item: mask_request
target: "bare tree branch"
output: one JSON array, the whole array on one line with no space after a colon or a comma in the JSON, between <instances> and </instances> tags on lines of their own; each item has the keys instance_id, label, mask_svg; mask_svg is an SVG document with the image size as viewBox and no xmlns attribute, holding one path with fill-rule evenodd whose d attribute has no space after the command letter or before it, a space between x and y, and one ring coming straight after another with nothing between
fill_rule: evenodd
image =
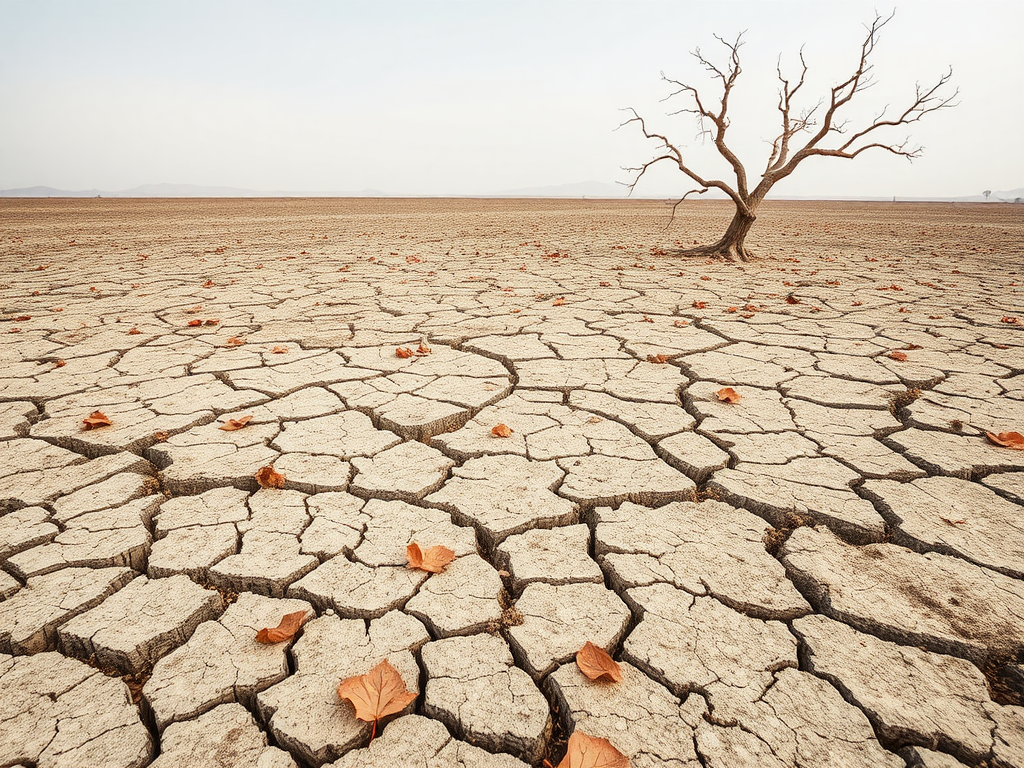
<instances>
[{"instance_id":1,"label":"bare tree branch","mask_svg":"<svg viewBox=\"0 0 1024 768\"><path fill-rule=\"evenodd\" d=\"M698 138L712 141L719 155L728 162L736 178L735 187L719 179L706 179L686 164L682 151L664 135L649 131L643 118L634 110L623 126L638 122L645 138L658 141L656 156L639 167L625 169L636 175L628 186L631 193L650 167L663 161L672 161L686 176L701 186L686 193L673 207L673 212L691 194L702 194L715 187L728 195L737 207L733 221L719 243L698 249L702 253L742 259L746 257L743 241L755 218L755 211L774 184L790 175L807 157L820 156L851 159L876 148L911 160L921 155L922 147L911 147L909 137L900 142L882 140L883 130L912 125L932 113L955 106L958 91L945 95L952 78L951 68L928 89L917 84L913 101L900 113L890 118L888 106L862 127L851 132L852 122L843 111L856 95L874 87L872 57L882 29L894 18L895 12L885 17L877 13L866 29L854 72L833 87L811 107L798 108L796 101L807 80L808 66L802 47L799 52L799 75L792 80L783 73L781 55L775 68L779 84L777 107L781 124L759 182L752 192L748 187L746 168L725 141L730 124L728 111L733 90L741 71L739 51L744 33L731 42L716 34L713 38L728 51L724 66L715 63L697 48L691 54L721 89L716 105L706 100L695 86L662 75L662 79L674 88L664 100L682 97L689 103L669 115L692 114L698 126ZM793 149L799 135L809 135L801 147ZM824 145L826 138L838 136L833 146Z\"/></svg>"}]
</instances>

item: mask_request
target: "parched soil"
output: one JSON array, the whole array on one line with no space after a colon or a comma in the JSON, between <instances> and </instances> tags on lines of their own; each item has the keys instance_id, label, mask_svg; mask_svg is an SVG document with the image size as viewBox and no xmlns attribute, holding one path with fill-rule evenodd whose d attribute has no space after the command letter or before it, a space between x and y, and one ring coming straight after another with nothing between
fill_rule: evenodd
<instances>
[{"instance_id":1,"label":"parched soil","mask_svg":"<svg viewBox=\"0 0 1024 768\"><path fill-rule=\"evenodd\" d=\"M748 244L758 257L741 265L683 256L681 250L717 239L731 215L730 203L654 201L451 199L284 199L210 200L0 199L0 765L210 766L468 766L504 768L558 764L574 731L606 739L638 768L1024 767L1024 453L1024 208L1018 205L815 202L766 202ZM386 658L416 699L376 732L335 692L341 680L366 673ZM621 681L590 681L573 660L587 641L606 649L620 665ZM408 544L449 547L454 559L438 574L405 567ZM306 617L298 636L268 646L255 633L299 611Z\"/></svg>"}]
</instances>

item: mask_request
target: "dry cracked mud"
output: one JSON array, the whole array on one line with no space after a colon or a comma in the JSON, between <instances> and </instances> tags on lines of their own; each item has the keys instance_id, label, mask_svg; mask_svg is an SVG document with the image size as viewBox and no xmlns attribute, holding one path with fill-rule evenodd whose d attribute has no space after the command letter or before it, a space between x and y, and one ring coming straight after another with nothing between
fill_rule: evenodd
<instances>
[{"instance_id":1,"label":"dry cracked mud","mask_svg":"<svg viewBox=\"0 0 1024 768\"><path fill-rule=\"evenodd\" d=\"M992 444L984 434L1024 430L1024 220L1015 206L768 203L753 235L759 260L738 265L682 257L678 247L714 238L729 214L721 202L687 203L669 226L669 207L657 201L450 200L0 200L0 766L174 766L511 768L560 761L573 728L609 740L638 768L1024 768L1024 452ZM335 688L387 658L417 699L372 734ZM572 658L587 640L605 648L622 664L622 682L589 681ZM449 546L455 560L438 575L406 568L406 544ZM258 645L255 632L296 611L309 619L295 639ZM284 477L280 487L261 488L254 474L268 464ZM94 410L111 425L84 429ZM716 393L727 386L742 397L726 403Z\"/></svg>"}]
</instances>

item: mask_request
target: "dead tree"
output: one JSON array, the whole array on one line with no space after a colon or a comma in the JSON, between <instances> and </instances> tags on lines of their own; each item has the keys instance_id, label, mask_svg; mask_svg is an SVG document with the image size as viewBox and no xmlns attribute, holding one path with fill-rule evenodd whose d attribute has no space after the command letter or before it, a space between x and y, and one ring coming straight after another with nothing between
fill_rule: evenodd
<instances>
[{"instance_id":1,"label":"dead tree","mask_svg":"<svg viewBox=\"0 0 1024 768\"><path fill-rule=\"evenodd\" d=\"M621 125L638 123L646 138L659 141L658 155L641 166L624 169L636 173L629 186L630 192L650 167L663 161L670 161L699 186L683 195L676 207L691 194L702 194L713 188L723 191L735 204L735 213L724 235L714 244L688 250L688 254L722 257L735 261L746 261L750 254L743 243L755 220L758 207L774 185L794 172L800 163L813 156L853 159L868 150L879 149L912 160L922 154L921 146L911 147L908 138L899 143L888 143L877 137L876 131L909 125L936 111L953 106L959 91L943 95L952 77L951 68L930 88L915 87L915 97L908 107L889 117L887 107L864 127L854 130L841 113L854 97L872 85L870 60L882 29L893 17L876 16L867 29L855 71L812 107L795 112L794 99L803 87L808 69L801 49L799 56L801 71L795 83L783 75L780 56L776 71L780 84L777 108L781 116L781 131L775 139L764 171L752 190L749 185L746 168L727 143L729 101L741 70L739 52L742 42L742 33L731 43L715 34L715 39L728 50L728 60L724 67L714 64L697 49L691 54L722 88L716 105L707 103L694 86L662 76L675 89L665 100L682 95L693 104L669 115L688 113L695 116L702 140L712 140L717 151L730 165L736 177L734 186L723 180L703 177L688 165L680 148L662 134L650 132L643 118L633 109L628 109L634 116ZM827 139L834 139L833 146L823 146Z\"/></svg>"}]
</instances>

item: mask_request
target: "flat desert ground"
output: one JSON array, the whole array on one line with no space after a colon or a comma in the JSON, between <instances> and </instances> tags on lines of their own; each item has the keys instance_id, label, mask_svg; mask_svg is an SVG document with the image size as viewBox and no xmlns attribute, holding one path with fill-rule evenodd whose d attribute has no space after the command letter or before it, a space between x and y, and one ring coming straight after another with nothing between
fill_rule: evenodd
<instances>
[{"instance_id":1,"label":"flat desert ground","mask_svg":"<svg viewBox=\"0 0 1024 768\"><path fill-rule=\"evenodd\" d=\"M559 762L577 733L604 740L638 768L1008 768L1024 766L1024 457L1024 429L1024 206L1010 205L767 202L748 241L758 258L743 265L682 256L679 249L718 238L729 219L729 204L703 200L672 208L662 201L439 199L65 200L0 200L0 766L136 766L521 768ZM340 698L339 683L374 671L365 696L377 699L381 680L416 697L392 700L372 742L374 707ZM433 572L407 567L407 545L449 548L451 562ZM592 681L576 658L586 642L608 651L619 667ZM301 630L262 644L256 635L291 614Z\"/></svg>"}]
</instances>

